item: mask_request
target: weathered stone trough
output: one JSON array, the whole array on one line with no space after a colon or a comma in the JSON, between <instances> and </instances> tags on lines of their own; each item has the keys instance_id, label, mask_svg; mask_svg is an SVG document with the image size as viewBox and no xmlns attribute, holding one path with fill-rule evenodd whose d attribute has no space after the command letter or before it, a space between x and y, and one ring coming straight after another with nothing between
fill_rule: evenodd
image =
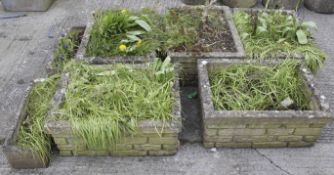
<instances>
[{"instance_id":1,"label":"weathered stone trough","mask_svg":"<svg viewBox=\"0 0 334 175\"><path fill-rule=\"evenodd\" d=\"M313 76L307 69L302 66L300 72L305 84L305 92L311 95L311 110L303 111L302 110L296 111L291 110L279 111L274 110L262 111L228 111L224 110L220 111L215 110L213 105L210 84L208 76L211 71L224 68L228 65L235 64L247 64L253 62L249 60L229 59L203 59L198 61L199 79L199 85L202 111L204 134L203 138L204 146L208 148L215 147L242 148L292 147L312 146L316 141L325 125L333 120L332 116L329 112L329 106L325 98L315 86L313 80ZM272 64L272 62L263 62L263 64Z\"/></svg>"},{"instance_id":2,"label":"weathered stone trough","mask_svg":"<svg viewBox=\"0 0 334 175\"><path fill-rule=\"evenodd\" d=\"M180 75L183 84L196 84L197 80L197 59L201 58L205 58L209 59L214 58L229 58L227 57L244 58L245 56L245 52L237 30L234 24L232 14L230 8L226 6L211 6L207 7L203 6L184 6L180 9L191 10L209 8L209 10L219 10L222 14L220 20L227 24L229 32L233 39L233 44L235 48L235 51L227 52L177 52L169 51L169 55L172 58L173 62L177 62L180 63Z\"/></svg>"},{"instance_id":3,"label":"weathered stone trough","mask_svg":"<svg viewBox=\"0 0 334 175\"><path fill-rule=\"evenodd\" d=\"M84 34L82 38L81 43L79 47L77 52L76 57L77 60L81 60L87 62L91 64L104 64L125 63L143 63L147 62L152 61L156 58L156 54L155 53L151 53L147 55L143 56L114 56L110 57L94 56L87 56L87 54L86 49L89 43L91 36L92 29L95 23L95 12L94 12L89 16L88 20Z\"/></svg>"},{"instance_id":4,"label":"weathered stone trough","mask_svg":"<svg viewBox=\"0 0 334 175\"><path fill-rule=\"evenodd\" d=\"M55 0L2 0L2 3L6 11L23 12L38 12L47 11L52 4Z\"/></svg>"},{"instance_id":5,"label":"weathered stone trough","mask_svg":"<svg viewBox=\"0 0 334 175\"><path fill-rule=\"evenodd\" d=\"M150 120L139 121L138 124L137 133L131 136L128 136L123 139L112 148L104 150L91 150L81 144L82 142L79 138L75 137L73 133L70 121L62 120L55 120L53 115L57 115L57 111L60 107L65 95L66 88L70 80L68 74L64 74L62 78L62 87L58 89L54 97L51 110L46 122L45 127L46 132L52 136L56 145L60 152L60 155L67 156L144 156L149 156L171 155L176 154L179 147L179 142L178 135L181 129L181 110L179 88L178 82L177 80L174 86L174 97L175 101L173 111L174 119L168 123L163 123L158 121Z\"/></svg>"},{"instance_id":6,"label":"weathered stone trough","mask_svg":"<svg viewBox=\"0 0 334 175\"><path fill-rule=\"evenodd\" d=\"M11 167L18 169L44 168L48 166L49 160L46 161L46 162L42 160L39 156L30 149L28 148L23 148L17 145L17 142L19 131L23 121L26 119L27 115L26 113L28 104L29 94L35 83L31 83L27 91L25 98L20 102L19 107L19 111L15 114L16 116L14 117L18 118L18 122L16 124L15 129L10 132L3 145L3 151Z\"/></svg>"}]
</instances>

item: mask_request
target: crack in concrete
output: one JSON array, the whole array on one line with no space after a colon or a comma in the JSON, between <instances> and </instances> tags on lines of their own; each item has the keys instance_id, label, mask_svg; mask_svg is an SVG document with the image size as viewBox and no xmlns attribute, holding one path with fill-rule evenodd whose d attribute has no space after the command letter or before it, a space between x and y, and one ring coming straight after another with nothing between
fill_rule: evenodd
<instances>
[{"instance_id":1,"label":"crack in concrete","mask_svg":"<svg viewBox=\"0 0 334 175\"><path fill-rule=\"evenodd\" d=\"M288 171L284 169L273 161L273 160L264 154L259 151L258 149L254 149L257 153L258 154L262 157L269 161L270 163L271 164L285 173L285 174L290 175L294 175Z\"/></svg>"}]
</instances>

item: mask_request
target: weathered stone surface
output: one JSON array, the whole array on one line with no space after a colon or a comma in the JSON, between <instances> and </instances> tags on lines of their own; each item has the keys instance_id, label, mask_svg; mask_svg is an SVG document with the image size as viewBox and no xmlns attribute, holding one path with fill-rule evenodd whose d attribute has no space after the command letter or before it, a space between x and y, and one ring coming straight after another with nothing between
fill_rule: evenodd
<instances>
[{"instance_id":1,"label":"weathered stone surface","mask_svg":"<svg viewBox=\"0 0 334 175\"><path fill-rule=\"evenodd\" d=\"M252 147L257 148L272 148L281 147L285 147L287 146L287 142L256 142L254 143L253 143Z\"/></svg>"},{"instance_id":2,"label":"weathered stone surface","mask_svg":"<svg viewBox=\"0 0 334 175\"><path fill-rule=\"evenodd\" d=\"M294 131L294 129L289 129L280 128L276 129L268 129L267 132L268 135L291 135Z\"/></svg>"},{"instance_id":3,"label":"weathered stone surface","mask_svg":"<svg viewBox=\"0 0 334 175\"><path fill-rule=\"evenodd\" d=\"M304 0L305 2L305 6L309 9L319 13L334 13L334 1L332 0Z\"/></svg>"},{"instance_id":4,"label":"weathered stone surface","mask_svg":"<svg viewBox=\"0 0 334 175\"><path fill-rule=\"evenodd\" d=\"M299 9L302 5L303 2L300 2L300 0L270 0L268 4L268 8L279 9L292 10ZM265 6L266 5L268 0L263 0L262 3Z\"/></svg>"},{"instance_id":5,"label":"weathered stone surface","mask_svg":"<svg viewBox=\"0 0 334 175\"><path fill-rule=\"evenodd\" d=\"M314 144L314 142L303 142L297 141L299 142L290 142L288 143L288 147L302 147L313 146Z\"/></svg>"},{"instance_id":6,"label":"weathered stone surface","mask_svg":"<svg viewBox=\"0 0 334 175\"><path fill-rule=\"evenodd\" d=\"M207 0L181 0L184 4L189 5L204 5L206 1Z\"/></svg>"},{"instance_id":7,"label":"weathered stone surface","mask_svg":"<svg viewBox=\"0 0 334 175\"><path fill-rule=\"evenodd\" d=\"M224 136L229 135L227 136L236 135L249 135L247 136L254 135L264 135L266 131L265 129L220 129L218 133L218 135L226 135Z\"/></svg>"},{"instance_id":8,"label":"weathered stone surface","mask_svg":"<svg viewBox=\"0 0 334 175\"><path fill-rule=\"evenodd\" d=\"M253 144L249 142L249 143L244 142L238 143L232 142L228 142L230 143L215 143L215 147L228 148L250 148L252 145Z\"/></svg>"},{"instance_id":9,"label":"weathered stone surface","mask_svg":"<svg viewBox=\"0 0 334 175\"><path fill-rule=\"evenodd\" d=\"M278 136L278 141L283 141L290 142L288 141L295 142L302 141L303 136L294 136L290 135L292 136Z\"/></svg>"},{"instance_id":10,"label":"weathered stone surface","mask_svg":"<svg viewBox=\"0 0 334 175\"><path fill-rule=\"evenodd\" d=\"M322 128L297 128L294 133L295 135L299 135L314 136L319 136L321 132Z\"/></svg>"},{"instance_id":11,"label":"weathered stone surface","mask_svg":"<svg viewBox=\"0 0 334 175\"><path fill-rule=\"evenodd\" d=\"M257 2L257 0L221 0L223 4L232 8L249 8L255 6Z\"/></svg>"}]
</instances>

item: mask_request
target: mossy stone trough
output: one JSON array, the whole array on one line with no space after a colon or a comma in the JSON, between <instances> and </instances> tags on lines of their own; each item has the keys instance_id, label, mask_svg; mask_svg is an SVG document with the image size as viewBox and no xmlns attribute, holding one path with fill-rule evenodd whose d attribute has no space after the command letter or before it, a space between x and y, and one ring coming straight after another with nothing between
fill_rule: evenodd
<instances>
[{"instance_id":1,"label":"mossy stone trough","mask_svg":"<svg viewBox=\"0 0 334 175\"><path fill-rule=\"evenodd\" d=\"M70 80L68 74L64 74L62 77L62 84L61 88L57 90L53 100L51 110L45 124L45 129L47 133L51 135L60 152L60 155L65 156L139 156L154 156L171 155L176 154L179 147L179 142L178 135L181 129L181 110L179 88L178 81L175 83L173 92L175 101L173 105L173 112L174 118L169 123L163 123L159 121L150 120L138 121L137 131L134 135L123 138L111 148L100 150L93 150L83 146L82 141L74 135L72 129L70 121L66 120L58 120L54 118L63 101L67 86ZM158 130L162 128L164 130Z\"/></svg>"},{"instance_id":2,"label":"mossy stone trough","mask_svg":"<svg viewBox=\"0 0 334 175\"><path fill-rule=\"evenodd\" d=\"M92 12L90 16L89 15L88 20L85 31L82 38L81 43L78 49L78 51L75 57L75 59L79 60L84 61L91 64L106 64L125 63L129 63L138 64L153 61L156 57L156 53L150 53L144 56L120 56L122 55L116 56L107 57L105 56L88 56L86 47L87 48L91 37L91 33L94 25L96 17L95 16L96 12Z\"/></svg>"},{"instance_id":3,"label":"mossy stone trough","mask_svg":"<svg viewBox=\"0 0 334 175\"><path fill-rule=\"evenodd\" d=\"M276 110L260 111L234 111L224 110L218 111L214 109L212 98L212 94L208 75L212 71L223 68L232 64L245 64L254 63L254 60L224 59L217 59L205 60L203 59L198 61L199 79L199 87L200 93L204 133L203 140L204 146L208 148L215 147L242 148L249 148L296 147L312 146L320 135L323 127L327 124L333 121L333 117L329 111L329 106L326 99L316 87L313 81L313 74L302 65L300 69L300 74L304 81L305 85L305 89L301 89L311 97L310 110L290 110L280 111ZM273 64L273 61L265 61L260 64L269 65Z\"/></svg>"},{"instance_id":4,"label":"mossy stone trough","mask_svg":"<svg viewBox=\"0 0 334 175\"><path fill-rule=\"evenodd\" d=\"M38 81L34 81L36 82L31 83L28 88L26 92L25 99L24 97L22 101L20 101L18 113L17 111L15 118L18 118L18 122L16 124L15 129L10 132L3 145L3 151L11 167L17 169L27 169L40 168L44 168L48 166L49 161L48 158L46 162L41 159L41 157L28 148L24 148L17 145L17 141L20 128L24 120L26 119L27 115L27 108L29 96L30 93L35 84L39 82Z\"/></svg>"}]
</instances>

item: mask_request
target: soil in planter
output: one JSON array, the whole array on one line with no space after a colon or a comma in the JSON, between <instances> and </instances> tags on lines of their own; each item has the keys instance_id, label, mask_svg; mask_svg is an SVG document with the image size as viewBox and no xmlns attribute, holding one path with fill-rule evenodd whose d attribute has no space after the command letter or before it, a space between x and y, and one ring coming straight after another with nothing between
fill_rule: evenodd
<instances>
[{"instance_id":1,"label":"soil in planter","mask_svg":"<svg viewBox=\"0 0 334 175\"><path fill-rule=\"evenodd\" d=\"M301 54L305 56L305 61L310 70L314 72L322 65L326 58L326 56L324 52L316 46L309 30L315 27L315 23L311 22L304 22L300 21L295 17L279 11L274 11L269 13L260 11L248 12L239 11L234 13L234 20L240 35L247 54L251 58L263 58L272 57L273 55L285 53L287 57L291 57L297 54Z\"/></svg>"},{"instance_id":2,"label":"soil in planter","mask_svg":"<svg viewBox=\"0 0 334 175\"><path fill-rule=\"evenodd\" d=\"M210 72L209 77L212 93L214 106L216 110L306 110L310 109L310 98L305 91L306 87L300 75L298 62L294 60L286 60L282 63L275 66L267 66L248 64L233 64L219 70L214 70Z\"/></svg>"},{"instance_id":3,"label":"soil in planter","mask_svg":"<svg viewBox=\"0 0 334 175\"><path fill-rule=\"evenodd\" d=\"M204 15L204 9L187 9L175 8L169 10L166 19L166 30L169 37L166 43L170 50L177 52L235 52L236 50L231 32L230 33L229 29L227 22L223 19L224 14L221 10L211 9L207 10L207 15Z\"/></svg>"},{"instance_id":4,"label":"soil in planter","mask_svg":"<svg viewBox=\"0 0 334 175\"><path fill-rule=\"evenodd\" d=\"M136 68L130 65L125 65L119 64L115 65L95 66L82 63L72 63L66 68L70 75L69 85L67 87L63 104L60 110L60 115L54 116L59 119L71 121L73 132L83 143L89 149L110 149L123 137L135 134L138 121L145 120L155 120L165 122L171 121L173 117L172 110L174 102L173 87L175 78L172 65L169 58L163 62L157 60L146 67Z\"/></svg>"}]
</instances>

